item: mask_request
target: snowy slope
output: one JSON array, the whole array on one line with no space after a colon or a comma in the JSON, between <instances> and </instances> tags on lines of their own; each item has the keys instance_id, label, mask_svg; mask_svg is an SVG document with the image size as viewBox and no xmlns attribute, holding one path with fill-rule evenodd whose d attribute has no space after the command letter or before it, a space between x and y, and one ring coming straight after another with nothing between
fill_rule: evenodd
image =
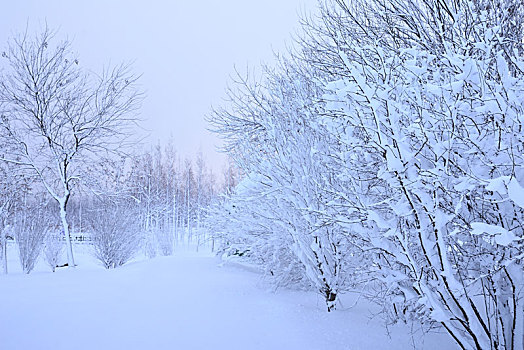
<instances>
[{"instance_id":1,"label":"snowy slope","mask_svg":"<svg viewBox=\"0 0 524 350\"><path fill-rule=\"evenodd\" d=\"M47 272L42 264L31 275L24 275L12 268L13 272L7 276L0 276L0 292L2 315L0 319L0 349L216 349L331 349L410 349L415 341L417 349L451 349L455 348L444 334L431 334L424 337L418 331L413 338L407 326L393 327L389 338L379 319L370 319L369 305L361 304L353 308L328 314L324 309L323 301L313 293L280 290L275 293L269 291L259 275L236 266L220 266L219 261L208 253L177 252L176 256L135 262L115 270L107 271L98 266L89 256L79 254L80 265L75 271L61 269L55 273ZM351 298L347 296L343 305L351 306Z\"/></svg>"}]
</instances>

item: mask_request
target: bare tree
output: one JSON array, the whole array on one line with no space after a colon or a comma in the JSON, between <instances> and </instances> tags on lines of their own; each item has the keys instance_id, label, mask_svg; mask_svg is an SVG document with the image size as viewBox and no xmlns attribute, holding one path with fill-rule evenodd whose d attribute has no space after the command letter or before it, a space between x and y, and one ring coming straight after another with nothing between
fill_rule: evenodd
<instances>
[{"instance_id":1,"label":"bare tree","mask_svg":"<svg viewBox=\"0 0 524 350\"><path fill-rule=\"evenodd\" d=\"M131 128L136 120L135 114L142 96L136 87L137 77L131 74L128 65L120 65L104 71L100 76L87 73L80 68L78 59L71 52L70 43L66 40L53 45L54 33L47 28L40 34L30 38L26 33L9 42L7 49L2 55L7 63L7 69L0 81L0 101L3 107L1 112L0 137L13 145L13 152L3 156L3 160L17 164L38 177L41 183L58 204L66 243L69 267L75 267L70 236L67 209L74 186L86 172L86 164L98 159L99 155L115 152L130 136Z\"/></svg>"}]
</instances>

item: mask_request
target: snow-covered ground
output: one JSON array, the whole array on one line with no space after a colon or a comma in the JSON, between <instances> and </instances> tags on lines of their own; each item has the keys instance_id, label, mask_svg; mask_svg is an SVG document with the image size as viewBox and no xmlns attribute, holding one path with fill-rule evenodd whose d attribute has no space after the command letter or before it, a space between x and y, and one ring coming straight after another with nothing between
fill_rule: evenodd
<instances>
[{"instance_id":1,"label":"snow-covered ground","mask_svg":"<svg viewBox=\"0 0 524 350\"><path fill-rule=\"evenodd\" d=\"M343 296L343 305L349 308L332 313L326 312L321 298L314 293L284 290L272 292L258 274L236 265L223 265L208 252L177 251L175 256L136 261L115 270L104 270L87 254L86 247L76 248L79 267L73 270L63 268L52 274L42 261L30 275L22 274L17 266L16 256L11 248L10 271L9 276L0 276L0 350L18 349L211 349L243 349L330 349L411 349L455 349L454 344L443 334L423 334L404 325L390 328L388 336L379 319L371 317L371 306L363 302L351 308L352 296Z\"/></svg>"}]
</instances>

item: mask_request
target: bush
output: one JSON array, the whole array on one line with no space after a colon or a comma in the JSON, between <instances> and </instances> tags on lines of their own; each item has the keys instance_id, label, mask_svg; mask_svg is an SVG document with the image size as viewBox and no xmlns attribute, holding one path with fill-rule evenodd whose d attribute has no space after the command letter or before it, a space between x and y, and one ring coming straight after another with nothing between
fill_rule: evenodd
<instances>
[{"instance_id":1,"label":"bush","mask_svg":"<svg viewBox=\"0 0 524 350\"><path fill-rule=\"evenodd\" d=\"M123 202L119 203L110 203L100 206L100 209L94 210L90 213L88 220L91 231L91 236L94 249L94 255L103 265L107 269L118 267L124 264L134 257L140 245L141 239L138 217L132 207Z\"/></svg>"},{"instance_id":2,"label":"bush","mask_svg":"<svg viewBox=\"0 0 524 350\"><path fill-rule=\"evenodd\" d=\"M64 248L63 240L62 239L62 235L54 233L52 234L50 233L45 236L44 242L44 253L46 261L51 268L54 273L56 268L57 267L63 252Z\"/></svg>"},{"instance_id":3,"label":"bush","mask_svg":"<svg viewBox=\"0 0 524 350\"><path fill-rule=\"evenodd\" d=\"M43 244L49 225L49 218L40 211L33 211L28 209L19 215L19 219L15 227L15 238L19 251L19 258L23 271L28 274L32 271L37 260L42 250Z\"/></svg>"}]
</instances>

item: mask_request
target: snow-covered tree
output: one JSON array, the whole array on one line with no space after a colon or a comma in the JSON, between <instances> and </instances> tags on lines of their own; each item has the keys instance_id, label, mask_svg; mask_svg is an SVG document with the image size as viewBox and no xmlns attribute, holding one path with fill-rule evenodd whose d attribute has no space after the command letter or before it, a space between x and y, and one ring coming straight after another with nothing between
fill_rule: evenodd
<instances>
[{"instance_id":1,"label":"snow-covered tree","mask_svg":"<svg viewBox=\"0 0 524 350\"><path fill-rule=\"evenodd\" d=\"M375 298L395 320L418 319L430 325L441 325L463 349L514 349L522 347L524 323L522 300L524 239L523 106L524 97L523 2L510 0L436 1L395 0L377 1L325 1L321 11L322 22L305 22L305 34L290 59L274 72L266 73L261 83L240 82L241 89L231 95L231 107L215 112L212 118L216 131L226 138L226 148L250 179L251 191L241 200L233 196L228 203L243 204L234 210L234 215L261 223L263 235L245 226L237 226L238 232L221 228L226 245L241 246L253 256L270 241L267 237L291 237L278 243L296 254L313 286L326 295L330 310L328 288L341 289L351 269L359 274L350 278L351 282L373 281Z\"/></svg>"},{"instance_id":2,"label":"snow-covered tree","mask_svg":"<svg viewBox=\"0 0 524 350\"><path fill-rule=\"evenodd\" d=\"M368 215L361 232L376 250L377 274L387 285L397 318L410 309L420 318L439 322L463 348L515 349L522 340L517 324L522 320L521 288L523 284L522 267L523 210L521 201L523 172L522 105L524 94L522 82L522 27L508 31L514 21L522 24L522 3L509 1L493 2L428 2L393 1L382 2L377 16L361 20L357 11L344 6L339 13L328 10L325 45L331 42L331 53L322 55L325 66L335 67L325 97L329 111L324 121L353 154L338 166L357 184L348 197L357 210ZM359 24L370 30L365 34L352 31ZM407 16L396 4L410 10ZM333 36L333 28L338 28L338 34ZM514 33L521 33L516 43Z\"/></svg>"},{"instance_id":3,"label":"snow-covered tree","mask_svg":"<svg viewBox=\"0 0 524 350\"><path fill-rule=\"evenodd\" d=\"M335 176L325 172L331 160L324 149L329 143L317 130L315 101L320 91L313 82L312 72L296 62L282 60L281 72L268 71L262 86L242 80L240 90L232 92L233 110L218 110L211 121L226 138L228 148L236 157L253 186L260 191L257 200L262 202L262 206L252 201L244 201L249 207L239 208L260 220L265 217L268 222L265 226L278 228L267 231L270 236L282 235L286 238L263 241L286 244L276 250L288 249L302 265L302 269L313 286L326 300L328 311L335 309L337 295L346 281L347 265L343 255L348 254L349 234L329 216L327 204L334 199L333 194L326 190L327 185L335 180Z\"/></svg>"},{"instance_id":4,"label":"snow-covered tree","mask_svg":"<svg viewBox=\"0 0 524 350\"><path fill-rule=\"evenodd\" d=\"M65 239L69 266L74 267L74 262L67 211L74 185L84 177L87 163L97 159L99 155L117 150L130 135L129 131L135 119L133 113L138 106L140 95L136 88L136 77L130 74L128 66L122 65L107 70L98 76L81 69L78 59L72 54L68 40L55 44L54 34L47 28L33 38L26 33L10 41L2 56L7 66L0 80L0 100L2 104L0 128L1 141L8 143L13 147L8 154L4 154L2 160L21 166L32 175L36 177L58 204Z\"/></svg>"}]
</instances>

